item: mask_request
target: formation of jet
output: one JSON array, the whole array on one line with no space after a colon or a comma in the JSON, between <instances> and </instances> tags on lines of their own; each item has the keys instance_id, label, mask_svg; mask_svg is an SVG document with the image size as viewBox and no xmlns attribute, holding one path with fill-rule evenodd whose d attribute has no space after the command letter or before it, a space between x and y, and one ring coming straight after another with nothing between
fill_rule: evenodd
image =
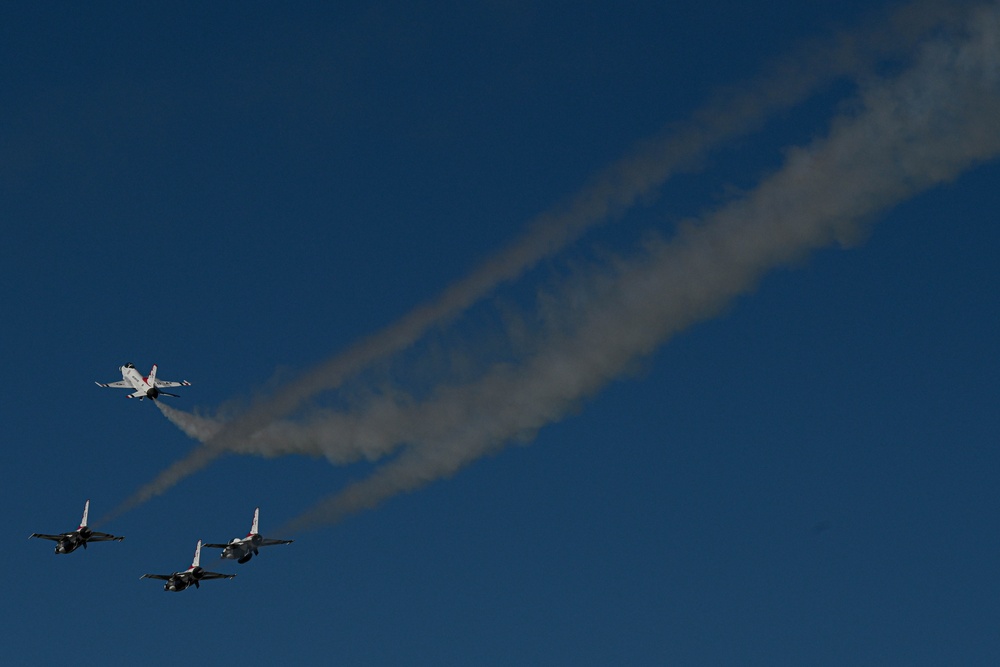
<instances>
[{"instance_id":1,"label":"formation of jet","mask_svg":"<svg viewBox=\"0 0 1000 667\"><path fill-rule=\"evenodd\" d=\"M81 546L86 550L88 542L122 541L124 537L102 532L93 531L88 527L89 499L85 503L85 507L80 525L76 530L58 534L50 534L32 533L29 538L38 538L52 540L57 542L54 550L56 554L69 554Z\"/></svg>"},{"instance_id":2,"label":"formation of jet","mask_svg":"<svg viewBox=\"0 0 1000 667\"><path fill-rule=\"evenodd\" d=\"M198 540L192 564L186 570L165 574L144 574L140 579L150 578L164 581L164 591L180 592L190 587L200 588L200 582L215 579L232 579L237 575L207 571L199 564L202 546L222 549L221 558L235 559L241 564L249 561L255 555L259 555L259 547L286 544L290 544L292 540L269 539L261 536L258 529L259 507L254 510L252 528L245 538L236 538L225 544L204 544ZM122 380L109 383L95 383L102 387L130 388L134 391L127 397L154 400L161 395L178 396L161 390L168 387L191 386L189 381L176 382L159 380L156 377L157 367L154 363L148 376L143 377L132 363L120 367ZM89 502L87 499L80 526L74 531L57 534L32 533L29 538L40 538L56 541L55 554L71 553L81 546L86 549L88 542L122 541L124 537L91 530L88 526Z\"/></svg>"},{"instance_id":3,"label":"formation of jet","mask_svg":"<svg viewBox=\"0 0 1000 667\"><path fill-rule=\"evenodd\" d=\"M203 545L206 547L223 549L221 557L227 559L235 559L241 564L248 562L255 555L259 555L258 548L266 546L289 544L294 540L271 539L262 537L258 531L259 507L255 509L251 529L245 538L234 538L228 543L210 543Z\"/></svg>"},{"instance_id":4,"label":"formation of jet","mask_svg":"<svg viewBox=\"0 0 1000 667\"><path fill-rule=\"evenodd\" d=\"M186 570L172 573L168 575L158 574L144 574L140 579L148 578L165 580L164 590L175 592L183 591L192 585L199 589L201 581L217 579L233 579L236 574L226 574L207 571L200 566L200 554L203 542L199 540L197 544L192 565Z\"/></svg>"},{"instance_id":5,"label":"formation of jet","mask_svg":"<svg viewBox=\"0 0 1000 667\"><path fill-rule=\"evenodd\" d=\"M99 386L109 388L130 388L134 391L126 397L131 398L137 398L141 400L147 398L154 400L160 395L180 397L176 394L162 391L163 388L168 388L192 385L187 380L178 382L161 380L156 378L157 367L154 363L148 376L143 377L131 362L119 367L122 374L122 380L108 383L95 382Z\"/></svg>"}]
</instances>

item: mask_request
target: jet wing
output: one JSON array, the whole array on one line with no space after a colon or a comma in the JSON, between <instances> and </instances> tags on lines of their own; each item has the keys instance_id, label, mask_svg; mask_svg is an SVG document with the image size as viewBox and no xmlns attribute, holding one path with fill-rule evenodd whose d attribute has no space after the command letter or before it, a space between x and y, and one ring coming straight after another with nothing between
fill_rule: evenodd
<instances>
[{"instance_id":1,"label":"jet wing","mask_svg":"<svg viewBox=\"0 0 1000 667\"><path fill-rule=\"evenodd\" d=\"M108 388L132 388L131 384L123 379L118 381L107 383L103 383L95 382L98 386Z\"/></svg>"},{"instance_id":2,"label":"jet wing","mask_svg":"<svg viewBox=\"0 0 1000 667\"><path fill-rule=\"evenodd\" d=\"M213 548L224 548L230 545L226 544L223 544L207 543L209 544L205 544L201 545L204 547Z\"/></svg>"},{"instance_id":3,"label":"jet wing","mask_svg":"<svg viewBox=\"0 0 1000 667\"><path fill-rule=\"evenodd\" d=\"M235 574L227 574L211 572L203 572L200 578L201 581L216 579L231 579L235 577Z\"/></svg>"},{"instance_id":4,"label":"jet wing","mask_svg":"<svg viewBox=\"0 0 1000 667\"><path fill-rule=\"evenodd\" d=\"M272 539L268 538L264 538L259 546L267 546L278 545L289 544L293 542L293 540Z\"/></svg>"},{"instance_id":5,"label":"jet wing","mask_svg":"<svg viewBox=\"0 0 1000 667\"><path fill-rule=\"evenodd\" d=\"M156 379L153 385L157 388L163 388L185 386L191 386L191 383L188 381L174 382L176 381L164 381Z\"/></svg>"},{"instance_id":6,"label":"jet wing","mask_svg":"<svg viewBox=\"0 0 1000 667\"><path fill-rule=\"evenodd\" d=\"M172 575L150 574L145 574L140 577L140 579L149 578L154 579L167 580L171 579Z\"/></svg>"},{"instance_id":7,"label":"jet wing","mask_svg":"<svg viewBox=\"0 0 1000 667\"><path fill-rule=\"evenodd\" d=\"M35 538L39 538L57 541L64 539L66 536L65 534L61 534L57 535L46 534L32 533L28 539Z\"/></svg>"},{"instance_id":8,"label":"jet wing","mask_svg":"<svg viewBox=\"0 0 1000 667\"><path fill-rule=\"evenodd\" d=\"M88 538L88 541L92 542L115 541L121 541L125 538L122 536L116 536L111 534L100 532L92 532L91 537Z\"/></svg>"}]
</instances>

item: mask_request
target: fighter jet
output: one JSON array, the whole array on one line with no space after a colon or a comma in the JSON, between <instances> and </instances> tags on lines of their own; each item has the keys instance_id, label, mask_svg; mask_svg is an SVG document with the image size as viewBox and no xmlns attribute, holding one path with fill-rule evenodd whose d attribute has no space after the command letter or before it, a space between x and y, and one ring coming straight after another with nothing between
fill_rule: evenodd
<instances>
[{"instance_id":1,"label":"fighter jet","mask_svg":"<svg viewBox=\"0 0 1000 667\"><path fill-rule=\"evenodd\" d=\"M74 531L54 535L35 533L31 534L28 539L39 538L53 540L57 542L54 552L58 554L69 554L81 546L86 550L88 542L121 541L125 538L101 532L93 531L88 527L89 498L86 502L80 526Z\"/></svg>"},{"instance_id":2,"label":"fighter jet","mask_svg":"<svg viewBox=\"0 0 1000 667\"><path fill-rule=\"evenodd\" d=\"M165 580L164 590L176 592L182 591L192 585L199 589L201 581L216 579L233 579L236 574L225 574L206 571L200 565L200 553L203 541L199 540L197 544L192 564L187 570L166 575L156 574L144 574L140 579L148 578Z\"/></svg>"},{"instance_id":3,"label":"fighter jet","mask_svg":"<svg viewBox=\"0 0 1000 667\"><path fill-rule=\"evenodd\" d=\"M130 388L134 390L127 398L137 398L141 399L148 398L154 400L160 395L180 397L176 394L162 391L162 388L185 386L191 386L190 382L186 381L176 382L156 379L157 367L154 363L148 376L144 377L138 372L133 363L128 363L120 367L123 380L107 383L96 382L97 386L116 388Z\"/></svg>"},{"instance_id":4,"label":"fighter jet","mask_svg":"<svg viewBox=\"0 0 1000 667\"><path fill-rule=\"evenodd\" d=\"M241 564L248 562L255 555L259 555L258 548L265 546L289 544L294 540L284 540L264 538L258 532L259 508L255 508L252 525L249 534L244 538L234 538L227 544L216 543L205 544L206 547L224 549L220 557L228 559L235 559Z\"/></svg>"}]
</instances>

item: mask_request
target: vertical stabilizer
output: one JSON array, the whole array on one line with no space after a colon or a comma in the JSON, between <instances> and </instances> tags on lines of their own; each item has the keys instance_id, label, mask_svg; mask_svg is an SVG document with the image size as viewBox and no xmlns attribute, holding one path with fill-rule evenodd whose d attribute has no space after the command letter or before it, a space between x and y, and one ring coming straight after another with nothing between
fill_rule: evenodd
<instances>
[{"instance_id":1,"label":"vertical stabilizer","mask_svg":"<svg viewBox=\"0 0 1000 667\"><path fill-rule=\"evenodd\" d=\"M85 501L85 506L80 526L78 527L81 529L86 528L88 524L89 503L89 499Z\"/></svg>"},{"instance_id":2,"label":"vertical stabilizer","mask_svg":"<svg viewBox=\"0 0 1000 667\"><path fill-rule=\"evenodd\" d=\"M251 530L249 535L259 534L259 524L258 526L259 518L259 507L256 507L254 513L253 520Z\"/></svg>"},{"instance_id":3,"label":"vertical stabilizer","mask_svg":"<svg viewBox=\"0 0 1000 667\"><path fill-rule=\"evenodd\" d=\"M191 567L194 568L200 567L200 553L202 545L202 541L200 539L197 543L196 549Z\"/></svg>"},{"instance_id":4,"label":"vertical stabilizer","mask_svg":"<svg viewBox=\"0 0 1000 667\"><path fill-rule=\"evenodd\" d=\"M146 379L147 383L150 387L156 387L156 381L157 365L153 363L150 373Z\"/></svg>"}]
</instances>

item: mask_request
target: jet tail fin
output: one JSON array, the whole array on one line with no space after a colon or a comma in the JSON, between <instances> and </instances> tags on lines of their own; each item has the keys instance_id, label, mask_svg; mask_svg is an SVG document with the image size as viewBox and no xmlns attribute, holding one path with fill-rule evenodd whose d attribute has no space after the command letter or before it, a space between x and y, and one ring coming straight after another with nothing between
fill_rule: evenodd
<instances>
[{"instance_id":1,"label":"jet tail fin","mask_svg":"<svg viewBox=\"0 0 1000 667\"><path fill-rule=\"evenodd\" d=\"M202 540L198 540L191 568L195 568L200 567L200 554L202 546Z\"/></svg>"},{"instance_id":2,"label":"jet tail fin","mask_svg":"<svg viewBox=\"0 0 1000 667\"><path fill-rule=\"evenodd\" d=\"M259 534L259 507L256 507L254 513L253 520L251 530L249 535Z\"/></svg>"},{"instance_id":3,"label":"jet tail fin","mask_svg":"<svg viewBox=\"0 0 1000 667\"><path fill-rule=\"evenodd\" d=\"M150 387L156 387L156 381L157 365L154 363L147 378L146 377L147 383Z\"/></svg>"},{"instance_id":4,"label":"jet tail fin","mask_svg":"<svg viewBox=\"0 0 1000 667\"><path fill-rule=\"evenodd\" d=\"M80 526L78 527L81 529L88 527L89 499L87 499L85 503L85 507L83 513Z\"/></svg>"}]
</instances>

